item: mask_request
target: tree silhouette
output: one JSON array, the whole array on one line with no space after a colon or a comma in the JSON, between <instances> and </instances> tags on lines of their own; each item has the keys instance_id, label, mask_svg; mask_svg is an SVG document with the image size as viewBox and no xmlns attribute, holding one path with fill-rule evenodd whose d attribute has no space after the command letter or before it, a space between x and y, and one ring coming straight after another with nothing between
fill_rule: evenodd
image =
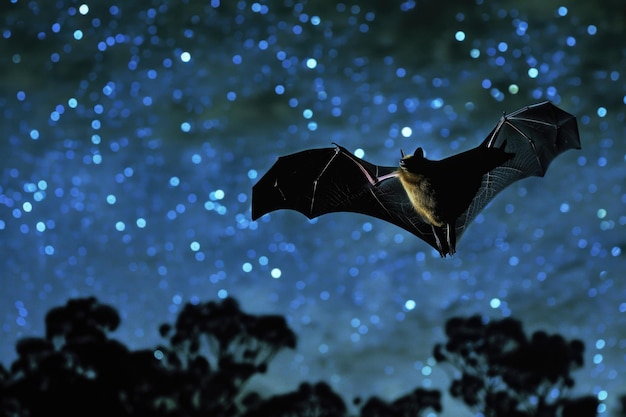
<instances>
[{"instance_id":1,"label":"tree silhouette","mask_svg":"<svg viewBox=\"0 0 626 417\"><path fill-rule=\"evenodd\" d=\"M236 300L228 298L219 303L212 301L198 305L186 304L180 313L173 328L168 325L162 325L159 330L164 337L170 335L171 348L159 347L171 367L195 376L185 385L179 386L186 400L205 415L219 415L229 416L238 414L235 402L246 381L256 373L266 373L268 364L277 352L284 348L296 348L296 335L288 328L284 317L274 315L254 316L242 312Z\"/></svg>"},{"instance_id":2,"label":"tree silhouette","mask_svg":"<svg viewBox=\"0 0 626 417\"><path fill-rule=\"evenodd\" d=\"M170 347L163 346L132 352L119 342L108 338L108 333L116 329L121 319L113 308L99 303L95 297L67 301L65 306L52 309L46 316L46 338L23 338L16 345L18 357L9 370L0 368L0 396L3 416L23 415L32 417L47 416L55 412L70 416L123 416L140 415L163 416L233 416L241 414L235 402L244 382L256 372L264 372L271 357L285 347L294 348L296 343L295 334L288 328L284 319L277 316L251 316L240 311L237 303L233 299L196 305L187 304L179 316ZM216 350L201 352L199 346L203 339L212 340ZM218 368L213 368L206 354L217 358ZM167 334L171 326L161 325L162 332Z\"/></svg>"},{"instance_id":3,"label":"tree silhouette","mask_svg":"<svg viewBox=\"0 0 626 417\"><path fill-rule=\"evenodd\" d=\"M445 331L448 341L435 346L434 357L439 362L448 362L461 371L461 377L453 380L450 390L451 396L461 399L469 406L483 413L486 417L561 416L565 417L580 416L595 416L599 400L591 396L571 399L563 395L575 384L570 372L583 366L584 343L578 340L566 341L560 334L550 335L542 331L537 331L529 338L524 334L521 322L511 318L488 321L477 315L467 318L453 318L447 321Z\"/></svg>"},{"instance_id":4,"label":"tree silhouette","mask_svg":"<svg viewBox=\"0 0 626 417\"><path fill-rule=\"evenodd\" d=\"M619 396L619 403L620 407L619 414L616 415L619 417L626 417L626 394L623 394Z\"/></svg>"},{"instance_id":5,"label":"tree silhouette","mask_svg":"<svg viewBox=\"0 0 626 417\"><path fill-rule=\"evenodd\" d=\"M170 340L172 347L183 357L196 358L202 355L216 368L239 366L242 373L247 369L251 372L265 372L268 363L279 350L285 347L293 349L296 345L296 335L287 326L284 318L276 315L254 316L242 312L236 300L228 298L219 303L212 301L199 305L186 304L177 319L174 329L167 325L162 325L160 331L163 336L167 336L173 331Z\"/></svg>"},{"instance_id":6,"label":"tree silhouette","mask_svg":"<svg viewBox=\"0 0 626 417\"><path fill-rule=\"evenodd\" d=\"M390 403L384 401L377 397L371 397L363 406L361 410L360 417L414 417L418 416L429 407L438 412L442 411L441 400L441 392L438 390L429 390L421 388L417 388L409 394L405 395Z\"/></svg>"},{"instance_id":7,"label":"tree silhouette","mask_svg":"<svg viewBox=\"0 0 626 417\"><path fill-rule=\"evenodd\" d=\"M276 395L264 400L260 399L257 394L252 394L246 397L244 401L249 410L242 416L247 417L300 417L304 416L327 417L346 417L346 407L341 397L333 391L329 385L323 382L312 385L307 383L301 384L297 391L284 394Z\"/></svg>"},{"instance_id":8,"label":"tree silhouette","mask_svg":"<svg viewBox=\"0 0 626 417\"><path fill-rule=\"evenodd\" d=\"M123 380L128 349L117 341L107 339L106 333L115 329L120 324L119 314L113 309L99 303L94 297L69 301L66 306L52 309L46 316L46 338L26 338L19 341L16 347L18 357L3 380L3 406L5 415L10 415L10 409L17 415L41 416L50 414L50 410L68 410L68 415L86 414L90 415L125 414L124 406L119 400L120 390L116 388L117 381ZM98 404L98 409L93 410L94 404Z\"/></svg>"},{"instance_id":9,"label":"tree silhouette","mask_svg":"<svg viewBox=\"0 0 626 417\"><path fill-rule=\"evenodd\" d=\"M250 315L241 310L236 300L231 299L184 305L174 324L163 324L158 328L166 342L154 348L132 351L108 335L120 325L120 317L116 310L90 297L70 300L64 306L51 309L45 317L46 330L44 338L30 337L19 340L16 345L18 357L8 369L0 365L0 417L19 416L39 417L57 413L70 417L76 416L233 417L302 417L348 417L347 407L341 397L325 382L303 383L294 391L263 398L256 392L245 392L245 384L253 375L265 373L272 358L283 349L296 347L296 337L283 317L274 315ZM584 346L579 340L567 341L561 336L536 331L530 338L526 337L519 321L512 319L488 321L475 316L467 318L453 318L446 323L447 343L435 346L435 358L440 362L449 362L462 372L450 387L450 393L487 417L509 416L514 417L536 416L587 417L596 415L598 400L594 397L567 398L564 393L575 384L569 372L582 366ZM386 401L374 396L363 402L357 398L354 403L359 409L358 417L418 417L428 410L441 411L441 391L418 388L394 400Z\"/></svg>"},{"instance_id":10,"label":"tree silhouette","mask_svg":"<svg viewBox=\"0 0 626 417\"><path fill-rule=\"evenodd\" d=\"M258 417L262 416L285 417L315 416L320 417L347 417L347 409L341 397L326 383L303 383L296 391L263 398L253 391L242 397L244 384L252 375L266 372L269 362L283 348L296 348L296 335L288 328L284 317L273 315L254 316L242 312L237 301L231 298L199 304L186 304L179 314L174 325L162 324L159 328L161 335L169 340L169 344L150 349L132 351L108 335L120 325L120 317L116 310L90 297L69 300L66 305L49 311L45 319L46 333L44 338L31 337L20 340L16 345L18 357L8 370L0 365L0 417L21 416L38 417L58 413L67 416L121 416ZM376 398L368 401L360 412L362 417L388 416L401 417L417 416L425 408L441 409L439 392L419 389L389 404Z\"/></svg>"}]
</instances>

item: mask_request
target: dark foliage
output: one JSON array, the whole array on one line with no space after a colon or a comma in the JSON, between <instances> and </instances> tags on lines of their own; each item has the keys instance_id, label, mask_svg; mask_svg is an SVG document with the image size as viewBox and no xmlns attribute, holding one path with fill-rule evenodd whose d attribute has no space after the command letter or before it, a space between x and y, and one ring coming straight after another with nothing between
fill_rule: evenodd
<instances>
[{"instance_id":1,"label":"dark foliage","mask_svg":"<svg viewBox=\"0 0 626 417\"><path fill-rule=\"evenodd\" d=\"M16 344L18 358L8 370L0 365L0 417L19 416L37 417L58 414L68 416L98 416L247 417L298 417L308 415L322 417L347 417L347 408L341 397L325 383L302 384L296 391L263 399L252 391L242 398L244 385L253 375L266 372L269 363L276 353L285 348L296 348L296 336L288 327L283 317L274 315L253 316L242 312L236 300L229 298L222 301L185 305L174 325L162 324L159 328L160 335L169 340L169 344L150 349L132 351L107 335L121 324L116 310L91 297L71 300L64 306L52 309L46 316L46 338L24 338ZM439 391L418 390L388 405L392 417L417 416L426 408L441 409ZM378 415L364 409L362 417Z\"/></svg>"},{"instance_id":2,"label":"dark foliage","mask_svg":"<svg viewBox=\"0 0 626 417\"><path fill-rule=\"evenodd\" d=\"M364 405L361 410L361 417L412 417L419 416L421 412L429 408L439 412L442 410L441 401L441 392L437 390L430 390L419 388L406 395L401 397L394 401L389 403L382 400L377 397L370 398Z\"/></svg>"},{"instance_id":3,"label":"dark foliage","mask_svg":"<svg viewBox=\"0 0 626 417\"><path fill-rule=\"evenodd\" d=\"M453 380L450 389L451 396L459 399L488 417L563 416L593 416L597 414L598 400L591 396L572 399L562 395L575 384L570 372L583 366L584 343L578 340L567 341L560 335L549 335L542 331L537 331L529 338L525 335L520 321L510 318L499 320L487 321L478 316L466 318L453 318L447 321L445 328L448 342L434 346L434 358L440 362L449 362L461 371L461 377Z\"/></svg>"},{"instance_id":4,"label":"dark foliage","mask_svg":"<svg viewBox=\"0 0 626 417\"><path fill-rule=\"evenodd\" d=\"M8 370L0 365L0 417L19 416L35 417L61 414L66 416L245 417L348 417L348 410L342 398L326 383L304 383L295 391L263 398L257 393L244 391L244 385L253 375L264 373L275 354L285 348L296 348L296 338L283 317L272 315L253 316L242 312L237 302L231 298L220 301L185 305L174 324L162 324L158 331L169 342L156 348L132 351L108 335L120 325L120 318L116 310L92 297L72 300L64 306L53 309L46 315L46 338L24 338L15 345L18 357ZM435 346L435 359L454 364L463 374L451 384L450 393L486 416L541 416L582 417L595 416L598 403L596 397L566 398L561 394L574 384L569 372L582 366L583 344L579 341L567 341L561 336L537 332L527 339L519 321L511 319L487 322L475 317L450 319L446 324L447 344ZM441 391L418 388L395 400L388 401L375 397L353 403L360 408L359 417L418 417L428 410L441 412Z\"/></svg>"},{"instance_id":5,"label":"dark foliage","mask_svg":"<svg viewBox=\"0 0 626 417\"><path fill-rule=\"evenodd\" d=\"M301 385L297 391L285 394L275 396L260 402L258 398L254 399L249 396L246 401L249 407L249 411L244 414L244 417L298 417L305 416L328 417L342 417L346 416L346 408L345 404L339 395L334 392L326 383L322 382L313 385L306 383Z\"/></svg>"},{"instance_id":6,"label":"dark foliage","mask_svg":"<svg viewBox=\"0 0 626 417\"><path fill-rule=\"evenodd\" d=\"M622 394L619 398L620 410L618 416L621 417L626 417L626 394Z\"/></svg>"},{"instance_id":7,"label":"dark foliage","mask_svg":"<svg viewBox=\"0 0 626 417\"><path fill-rule=\"evenodd\" d=\"M296 338L283 318L275 316L253 316L243 313L234 299L197 305L187 304L178 317L169 347L161 346L148 350L131 351L119 342L108 338L107 333L117 328L121 319L116 311L92 298L69 300L66 306L52 309L46 316L46 338L23 338L16 346L18 357L9 370L0 369L1 416L47 416L51 414L103 416L235 416L241 414L236 402L244 383L255 373L265 371L270 359L283 348L295 348ZM167 335L172 330L170 325L161 325L161 335Z\"/></svg>"}]
</instances>

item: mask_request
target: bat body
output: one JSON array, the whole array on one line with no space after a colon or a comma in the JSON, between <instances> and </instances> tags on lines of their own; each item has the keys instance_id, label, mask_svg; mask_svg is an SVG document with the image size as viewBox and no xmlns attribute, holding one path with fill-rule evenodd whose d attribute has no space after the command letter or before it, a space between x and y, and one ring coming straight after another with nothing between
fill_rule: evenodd
<instances>
[{"instance_id":1,"label":"bat body","mask_svg":"<svg viewBox=\"0 0 626 417\"><path fill-rule=\"evenodd\" d=\"M398 171L398 177L413 207L426 223L430 224L437 244L437 249L442 250L444 246L440 229L445 228L445 238L449 253L454 255L456 244L456 221L459 217L469 206L479 189L484 175L515 156L511 153L505 153L504 146L500 148L480 146L473 149L439 161L432 161L425 158L422 148L418 148L413 155L405 156L400 160L400 167Z\"/></svg>"},{"instance_id":2,"label":"bat body","mask_svg":"<svg viewBox=\"0 0 626 417\"><path fill-rule=\"evenodd\" d=\"M567 149L580 149L580 141L575 117L548 102L542 102L503 116L485 140L477 147L438 161L426 159L422 149L418 148L413 155L403 155L397 167L378 166L357 157L341 146L335 144L334 148L311 149L281 157L277 161L253 188L252 203L252 220L279 208L297 210L311 219L327 213L344 211L365 214L393 223L422 239L438 250L442 257L455 253L457 241L474 218L493 198L497 193L515 181L530 176L543 176L552 160Z\"/></svg>"}]
</instances>

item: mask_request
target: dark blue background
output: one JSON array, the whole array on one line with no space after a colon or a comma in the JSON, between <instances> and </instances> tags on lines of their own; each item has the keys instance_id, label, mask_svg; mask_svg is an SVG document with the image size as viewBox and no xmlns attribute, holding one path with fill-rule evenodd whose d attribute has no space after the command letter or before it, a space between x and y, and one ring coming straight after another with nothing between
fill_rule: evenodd
<instances>
[{"instance_id":1,"label":"dark blue background","mask_svg":"<svg viewBox=\"0 0 626 417\"><path fill-rule=\"evenodd\" d=\"M297 351L283 353L271 364L268 376L252 381L251 388L267 393L293 390L300 381L326 380L347 397L376 395L391 399L418 385L447 390L452 369L431 359L433 344L444 340L442 325L448 317L478 313L497 318L511 315L523 321L528 332L540 329L585 341L585 369L577 373L575 392L595 394L607 404L600 411L615 410L614 400L625 392L626 354L625 213L626 9L620 1L580 2L450 1L390 1L380 5L318 1L217 1L88 2L4 1L0 15L0 253L1 357L5 366L15 358L14 343L20 337L43 334L44 312L72 297L92 295L119 309L124 322L114 336L135 348L158 344L157 325L174 319L183 303L235 296L247 313L283 313L300 338ZM401 153L421 145L434 160L478 145L503 113L547 98L578 117L583 149L566 153L553 162L545 178L525 179L501 193L464 235L453 258L443 259L423 242L392 225L359 215L340 213L310 221L295 212L275 212L253 223L250 219L251 187L280 155L337 142L376 164L395 165Z\"/></svg>"}]
</instances>

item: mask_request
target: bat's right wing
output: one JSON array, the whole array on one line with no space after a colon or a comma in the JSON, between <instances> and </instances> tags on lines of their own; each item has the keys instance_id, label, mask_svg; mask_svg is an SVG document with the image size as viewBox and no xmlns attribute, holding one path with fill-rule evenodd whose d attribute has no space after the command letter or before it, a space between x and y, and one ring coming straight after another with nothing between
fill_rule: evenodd
<instances>
[{"instance_id":1,"label":"bat's right wing","mask_svg":"<svg viewBox=\"0 0 626 417\"><path fill-rule=\"evenodd\" d=\"M296 210L311 219L327 213L336 212L350 212L359 213L375 217L399 226L424 240L439 251L431 226L417 214L399 180L394 174L397 168L378 166L358 158L337 144L335 148L312 149L281 157L277 161L252 189L252 219L255 220L265 214L280 209Z\"/></svg>"}]
</instances>

